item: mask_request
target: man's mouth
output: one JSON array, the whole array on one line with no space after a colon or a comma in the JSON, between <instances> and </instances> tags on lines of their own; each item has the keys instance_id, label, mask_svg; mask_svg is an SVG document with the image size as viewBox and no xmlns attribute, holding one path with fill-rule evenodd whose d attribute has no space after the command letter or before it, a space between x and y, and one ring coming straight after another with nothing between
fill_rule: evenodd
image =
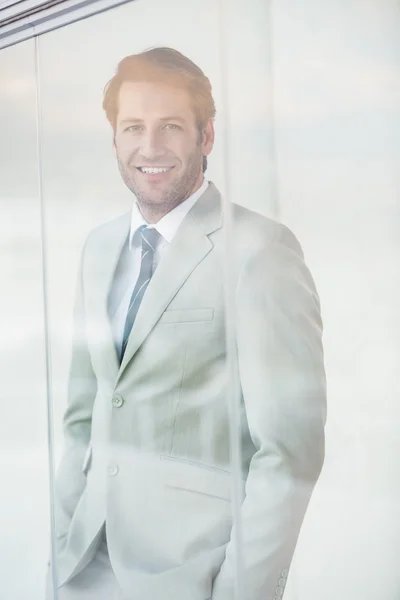
<instances>
[{"instance_id":1,"label":"man's mouth","mask_svg":"<svg viewBox=\"0 0 400 600\"><path fill-rule=\"evenodd\" d=\"M166 173L173 169L175 167L137 167L137 169L143 173L148 174L152 174L154 175L159 174Z\"/></svg>"}]
</instances>

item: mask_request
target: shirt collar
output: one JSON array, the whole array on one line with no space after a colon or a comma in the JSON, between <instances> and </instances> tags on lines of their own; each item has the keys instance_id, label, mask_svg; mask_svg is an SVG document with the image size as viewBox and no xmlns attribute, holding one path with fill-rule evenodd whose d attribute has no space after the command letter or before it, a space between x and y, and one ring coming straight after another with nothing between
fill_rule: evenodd
<instances>
[{"instance_id":1,"label":"shirt collar","mask_svg":"<svg viewBox=\"0 0 400 600\"><path fill-rule=\"evenodd\" d=\"M132 248L133 237L138 228L144 225L155 228L166 241L167 243L171 243L180 225L187 214L207 188L210 183L204 178L201 186L188 198L168 213L157 223L153 225L147 223L142 214L139 208L137 201L134 202L132 212L131 226L129 240L129 249Z\"/></svg>"}]
</instances>

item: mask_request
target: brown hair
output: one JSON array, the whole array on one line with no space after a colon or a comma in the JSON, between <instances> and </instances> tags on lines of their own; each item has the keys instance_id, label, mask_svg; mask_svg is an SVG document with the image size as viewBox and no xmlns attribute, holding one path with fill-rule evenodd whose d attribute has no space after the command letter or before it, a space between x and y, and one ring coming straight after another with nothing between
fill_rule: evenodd
<instances>
[{"instance_id":1,"label":"brown hair","mask_svg":"<svg viewBox=\"0 0 400 600\"><path fill-rule=\"evenodd\" d=\"M103 107L109 121L115 130L118 108L118 98L120 87L124 81L132 81L155 80L169 82L188 90L194 102L194 109L199 126L204 126L209 119L214 119L216 113L210 81L199 67L188 58L178 51L167 47L156 47L138 54L127 56L118 64L117 71L113 78L105 85Z\"/></svg>"},{"instance_id":2,"label":"brown hair","mask_svg":"<svg viewBox=\"0 0 400 600\"><path fill-rule=\"evenodd\" d=\"M116 73L112 79L106 84L104 91L103 108L108 119L115 132L118 109L118 100L120 88L124 81L160 81L167 82L187 90L192 98L193 106L199 131L204 127L209 120L215 118L216 111L212 93L211 83L200 68L188 58L178 51L167 47L155 47L138 54L126 56L118 65ZM203 158L203 172L207 166L207 157Z\"/></svg>"}]
</instances>

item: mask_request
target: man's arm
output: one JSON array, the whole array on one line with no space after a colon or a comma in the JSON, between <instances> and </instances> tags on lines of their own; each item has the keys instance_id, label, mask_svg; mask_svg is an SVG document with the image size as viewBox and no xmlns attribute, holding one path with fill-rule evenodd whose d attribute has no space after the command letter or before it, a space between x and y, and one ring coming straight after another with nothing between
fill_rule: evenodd
<instances>
[{"instance_id":1,"label":"man's arm","mask_svg":"<svg viewBox=\"0 0 400 600\"><path fill-rule=\"evenodd\" d=\"M306 509L324 460L324 428L326 416L326 388L322 342L322 325L318 296L311 276L304 262L301 248L293 234L281 225L279 236L263 251L255 250L245 262L238 282L236 324L239 371L249 429L256 451L251 461L241 513L243 534L244 590L246 600L279 600L283 593L290 564ZM223 565L214 583L212 600L234 600L235 563L232 536Z\"/></svg>"},{"instance_id":2,"label":"man's arm","mask_svg":"<svg viewBox=\"0 0 400 600\"><path fill-rule=\"evenodd\" d=\"M71 519L85 486L85 477L82 471L83 462L89 445L91 433L92 410L97 388L97 380L93 370L86 337L83 276L84 253L83 253L77 286L74 311L73 328L72 353L68 385L68 405L63 419L64 433L64 449L56 480L56 528L59 538L67 533Z\"/></svg>"}]
</instances>

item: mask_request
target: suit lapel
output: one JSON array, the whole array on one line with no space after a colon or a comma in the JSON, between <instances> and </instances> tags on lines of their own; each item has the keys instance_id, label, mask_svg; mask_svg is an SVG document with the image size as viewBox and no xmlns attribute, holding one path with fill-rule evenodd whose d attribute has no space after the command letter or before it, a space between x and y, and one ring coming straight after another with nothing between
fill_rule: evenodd
<instances>
[{"instance_id":1,"label":"suit lapel","mask_svg":"<svg viewBox=\"0 0 400 600\"><path fill-rule=\"evenodd\" d=\"M110 376L115 379L117 376L120 365L115 346L110 322L108 314L108 298L113 283L117 265L124 245L128 236L130 225L130 213L124 215L112 223L112 229L107 231L107 236L103 236L100 250L101 260L96 256L94 269L95 277L93 289L94 290L91 302L91 309L90 313L93 317L92 321L94 330L93 334L104 351L102 354L106 359L106 363L105 367L110 371Z\"/></svg>"},{"instance_id":2,"label":"suit lapel","mask_svg":"<svg viewBox=\"0 0 400 600\"><path fill-rule=\"evenodd\" d=\"M185 218L157 268L150 282L136 318L119 371L120 376L153 328L176 294L196 267L212 249L213 245L208 236L211 232L221 227L221 214L219 193L211 182L210 185Z\"/></svg>"}]
</instances>

